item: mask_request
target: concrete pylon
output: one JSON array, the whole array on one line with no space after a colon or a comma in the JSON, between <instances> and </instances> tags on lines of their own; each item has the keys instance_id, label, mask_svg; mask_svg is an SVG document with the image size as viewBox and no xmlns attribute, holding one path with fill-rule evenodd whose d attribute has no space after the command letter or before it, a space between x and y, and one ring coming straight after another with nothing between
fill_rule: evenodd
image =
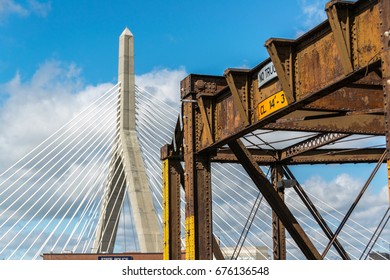
<instances>
[{"instance_id":1,"label":"concrete pylon","mask_svg":"<svg viewBox=\"0 0 390 280\"><path fill-rule=\"evenodd\" d=\"M121 205L124 198L125 191L129 198L141 253L162 252L162 236L156 213L154 207L139 143L137 138L135 116L135 90L134 67L134 37L127 27L120 36L119 49L119 59L118 80L121 84L120 109L119 135L123 151L122 153L118 152L111 161L111 168L112 172L110 173L108 190L105 195L94 246L94 251L99 253L106 252L110 253L113 252L117 228L117 223L120 213Z\"/></svg>"}]
</instances>

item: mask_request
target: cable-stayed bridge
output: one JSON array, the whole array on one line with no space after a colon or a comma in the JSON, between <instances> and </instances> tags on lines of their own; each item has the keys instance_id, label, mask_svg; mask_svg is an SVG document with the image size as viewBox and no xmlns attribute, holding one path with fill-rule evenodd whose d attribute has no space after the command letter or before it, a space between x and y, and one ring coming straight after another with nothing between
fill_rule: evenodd
<instances>
[{"instance_id":1,"label":"cable-stayed bridge","mask_svg":"<svg viewBox=\"0 0 390 280\"><path fill-rule=\"evenodd\" d=\"M131 34L125 31L121 38L121 42L119 69L119 83L97 97L95 101L20 160L0 174L0 259L40 259L41 254L69 252L78 253L138 251L145 252L162 252L170 241L165 238L162 242L163 230L174 214L178 217L179 249L185 251L197 250L187 245L200 244L191 239L194 231L190 221L187 209L192 202L187 196L188 189L178 191L179 208L165 217L166 195L163 191L162 163L160 159L160 148L170 142L177 150L181 168L185 168L180 180L186 181L191 174L186 150L192 144L188 135L179 137L179 133L187 133L189 124L199 125L194 133L194 142L199 141L203 146L212 145L230 133L246 115L249 127L249 114L256 114L248 106L265 104L252 101L240 109L239 100L244 100L245 88L241 79L248 71L227 71L225 77L193 76L183 81L181 104L170 104L159 99L153 94L135 85L130 40ZM204 179L210 177L212 201L203 200L210 205L212 226L213 246L213 257L231 259L275 258L275 252L282 259L304 259L308 257L297 242L304 234L290 234L278 219L274 204L278 203L266 196L258 187L258 182L248 175L248 165L242 166L228 150L250 150L257 158L260 171L250 173L253 177L261 173L272 184L316 250L324 253L324 259L369 259L372 252L385 259L389 248L388 204L369 205L359 211L360 200L371 181L382 173L386 154L386 139L379 133L362 133L341 124L350 121L345 109L333 108L324 111L324 104L307 104L307 115L290 116L278 122L242 134L239 138L244 148L237 144L221 145L214 156L211 174L205 173ZM299 161L307 164L361 162L365 164L367 181L353 189L353 181L336 182L336 187L350 188L349 197L341 197L344 193L328 186L301 184L294 167L275 165L280 157L294 165ZM341 132L326 132L327 126L320 122L321 130L293 131L285 132L291 118L300 119L308 126L324 116L338 129L332 118L339 120ZM369 61L362 81L353 85L354 90L363 88L373 95L382 90L378 88L377 66L374 60ZM131 177L141 178L146 175L149 198L135 198L145 189L135 189ZM351 110L356 118L374 118L382 113L369 107L370 113ZM327 34L334 26L322 25L302 39L312 36L320 40L314 33ZM271 57L280 78L285 70L286 64L278 68L278 55ZM358 91L356 99L375 107L375 103ZM361 1L353 9L355 21L366 8L360 8ZM187 83L199 92L185 96ZM145 221L157 224L158 231L151 230L152 226L140 226ZM258 73L271 61L267 61L252 71ZM144 167L134 164L133 158L142 158ZM334 101L341 93L336 91L327 101ZM270 110L277 106L264 96ZM278 54L277 42L268 46ZM274 76L267 86L277 87ZM289 94L272 99L282 102ZM141 153L137 153L135 142L139 143ZM144 200L146 207L134 206ZM226 117L222 122L217 118L224 113ZM345 90L343 97L355 94ZM279 107L274 113L283 112L283 107ZM219 126L226 125L226 131L222 131ZM266 113L259 107L258 114ZM370 222L362 219L367 214ZM194 121L190 123L192 110ZM377 208L373 217L372 208ZM302 45L310 43L298 41ZM248 94L246 100L253 98ZM200 212L206 209L195 209Z\"/></svg>"},{"instance_id":2,"label":"cable-stayed bridge","mask_svg":"<svg viewBox=\"0 0 390 280\"><path fill-rule=\"evenodd\" d=\"M48 138L17 163L1 174L1 259L40 259L41 253L88 253L93 252L100 210L106 189L112 155L120 149L116 123L120 85L118 84L98 97L95 102ZM272 224L271 209L248 178L243 169L234 164L216 164L215 173L213 177L214 214L214 230L220 241L222 253L225 249L230 255L240 240L246 245L237 247L236 254L243 259L255 258L256 252L249 248L265 246L272 253ZM136 86L136 110L138 135L156 210L158 214L160 226L162 222L162 186L161 163L159 155L161 145L170 141L179 112L178 108L157 99L150 93ZM140 251L130 211L129 200L120 201L123 215L117 221L119 228L116 239L118 252L129 251ZM354 258L358 259L373 233L372 229L351 220L341 237L341 242L345 242L353 253ZM324 246L325 237L309 213L305 213L303 204L294 192L289 190L285 195L289 205L299 216L300 221L315 237L319 246ZM331 226L335 227L341 222L343 214L319 198L311 196L320 210L324 213ZM299 259L303 257L292 240L288 237L289 259ZM386 251L387 237L378 237L376 250ZM312 134L286 138L285 142L298 141L311 136ZM267 141L265 137L271 133L264 131L259 137L271 145L278 144ZM249 231L242 237L242 231L248 227L247 221L251 225ZM338 258L337 253L333 252L328 257ZM264 250L257 252L264 255Z\"/></svg>"}]
</instances>

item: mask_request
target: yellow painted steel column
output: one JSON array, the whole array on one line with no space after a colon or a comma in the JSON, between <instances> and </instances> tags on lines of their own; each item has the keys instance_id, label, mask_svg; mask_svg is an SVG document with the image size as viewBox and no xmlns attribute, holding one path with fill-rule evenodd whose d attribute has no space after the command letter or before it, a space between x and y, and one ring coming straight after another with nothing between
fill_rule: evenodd
<instances>
[{"instance_id":1,"label":"yellow painted steel column","mask_svg":"<svg viewBox=\"0 0 390 280\"><path fill-rule=\"evenodd\" d=\"M389 205L390 203L390 161L388 158L387 162L388 176L388 191Z\"/></svg>"},{"instance_id":2,"label":"yellow painted steel column","mask_svg":"<svg viewBox=\"0 0 390 280\"><path fill-rule=\"evenodd\" d=\"M170 253L169 246L170 242L169 233L169 183L169 159L165 159L163 162L162 174L163 182L163 236L164 240L163 245L163 259L165 260L169 260L170 258Z\"/></svg>"},{"instance_id":3,"label":"yellow painted steel column","mask_svg":"<svg viewBox=\"0 0 390 280\"><path fill-rule=\"evenodd\" d=\"M181 260L181 231L180 198L180 188L182 176L182 170L180 162L172 156L172 146L166 145L161 149L162 173L163 215L163 260Z\"/></svg>"},{"instance_id":4,"label":"yellow painted steel column","mask_svg":"<svg viewBox=\"0 0 390 280\"><path fill-rule=\"evenodd\" d=\"M186 217L185 223L186 225L186 260L213 260L212 208L212 200L210 164L210 154L198 154L197 151L201 144L201 133L203 125L201 112L198 109L197 95L193 86L198 83L193 80L189 77L181 82L182 94L183 151L184 165L184 182L186 209L185 213Z\"/></svg>"},{"instance_id":5,"label":"yellow painted steel column","mask_svg":"<svg viewBox=\"0 0 390 280\"><path fill-rule=\"evenodd\" d=\"M194 216L188 216L190 217L186 217L185 225L186 229L186 260L195 260L195 220Z\"/></svg>"}]
</instances>

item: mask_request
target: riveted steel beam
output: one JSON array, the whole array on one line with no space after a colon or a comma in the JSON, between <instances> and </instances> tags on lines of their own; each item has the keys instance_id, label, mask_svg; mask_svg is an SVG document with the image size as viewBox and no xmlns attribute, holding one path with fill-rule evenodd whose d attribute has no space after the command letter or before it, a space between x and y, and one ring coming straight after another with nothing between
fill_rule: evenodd
<instances>
[{"instance_id":1,"label":"riveted steel beam","mask_svg":"<svg viewBox=\"0 0 390 280\"><path fill-rule=\"evenodd\" d=\"M280 157L281 161L286 159L294 156L326 145L349 136L348 134L336 133L327 133L325 134L321 134L310 138L306 140L289 147L281 151Z\"/></svg>"},{"instance_id":2,"label":"riveted steel beam","mask_svg":"<svg viewBox=\"0 0 390 280\"><path fill-rule=\"evenodd\" d=\"M351 47L350 20L350 8L353 4L349 2L345 3L337 1L330 1L326 6L326 11L330 25L331 26L334 38L340 57L343 68L346 75L353 71L353 67L351 53Z\"/></svg>"},{"instance_id":3,"label":"riveted steel beam","mask_svg":"<svg viewBox=\"0 0 390 280\"><path fill-rule=\"evenodd\" d=\"M357 149L350 148L352 149L324 149L312 150L292 157L282 162L289 165L308 164L337 164L360 163L376 163L380 158L384 151L384 148L369 148L363 149L355 148Z\"/></svg>"},{"instance_id":4,"label":"riveted steel beam","mask_svg":"<svg viewBox=\"0 0 390 280\"><path fill-rule=\"evenodd\" d=\"M200 96L197 100L199 109L200 109L200 113L202 120L203 127L202 128L202 134L204 134L204 141L206 145L208 144L212 144L214 141L212 130L212 123L210 120L209 114L211 110L212 103L211 103L209 98L206 99L204 96Z\"/></svg>"},{"instance_id":5,"label":"riveted steel beam","mask_svg":"<svg viewBox=\"0 0 390 280\"><path fill-rule=\"evenodd\" d=\"M255 159L255 161L259 163L261 165L270 165L278 161L278 155L277 151L273 150L257 149L249 149L250 152ZM237 157L235 155L229 148L223 148L225 149L220 149L216 154L211 157L211 161L213 162L226 163L238 163Z\"/></svg>"},{"instance_id":6,"label":"riveted steel beam","mask_svg":"<svg viewBox=\"0 0 390 280\"><path fill-rule=\"evenodd\" d=\"M180 191L181 179L183 175L180 163L178 160L171 157L162 158L163 162L163 226L164 240L163 259L168 260L181 260L181 233L180 196Z\"/></svg>"},{"instance_id":7,"label":"riveted steel beam","mask_svg":"<svg viewBox=\"0 0 390 280\"><path fill-rule=\"evenodd\" d=\"M358 1L354 2L333 1L327 5L328 20L319 25L296 40L270 39L265 43L271 57L251 70L228 69L223 76L190 75L181 82L181 92L183 119L183 144L178 156L184 160L185 168L187 258L192 259L208 259L212 257L213 245L216 241L211 231L211 210L210 161L241 163L306 257L313 260L322 258L270 183L257 165L371 162L377 161L384 149L316 149L348 134L386 135L386 149L390 151L390 97L390 54L389 50L390 18L390 2L386 0ZM265 150L249 151L238 139L258 129L317 132L322 135L280 151ZM278 77L273 76L264 83L259 83L262 70L270 66L272 61ZM332 237L329 247L337 243L337 231ZM230 150L224 149L227 143ZM326 134L333 136L327 139Z\"/></svg>"},{"instance_id":8,"label":"riveted steel beam","mask_svg":"<svg viewBox=\"0 0 390 280\"><path fill-rule=\"evenodd\" d=\"M212 199L210 165L209 155L197 155L196 150L200 142L201 118L201 114L198 109L197 105L195 92L185 92L182 96L183 118L183 137L184 173L184 179L186 210L186 259L191 260L208 260L213 258L213 252L212 211ZM196 87L204 87L205 85L197 80L192 84ZM191 89L191 80L189 80L190 91ZM181 88L186 88L185 85Z\"/></svg>"},{"instance_id":9,"label":"riveted steel beam","mask_svg":"<svg viewBox=\"0 0 390 280\"><path fill-rule=\"evenodd\" d=\"M290 125L293 130L313 131L324 132L334 132L384 135L383 100L380 86L382 78L381 69L381 50L379 12L378 0L343 3L339 2L327 5L330 19L319 25L296 40L270 39L266 43L271 59L267 60L250 70L244 69L229 69L223 82L220 77L209 77L211 83L224 84L215 91L212 98L213 108L210 117L214 143L205 142L199 145L197 152L206 152L223 146L233 139L237 139L250 132L260 128L280 129L287 130ZM306 119L284 123L290 119L294 120L297 110L341 113L345 115L324 116L312 121ZM278 75L277 79L273 79L259 85L258 73L272 61ZM206 92L207 88L202 89L198 87L198 93ZM247 82L244 87L242 80Z\"/></svg>"},{"instance_id":10,"label":"riveted steel beam","mask_svg":"<svg viewBox=\"0 0 390 280\"><path fill-rule=\"evenodd\" d=\"M293 52L294 40L276 39L269 39L265 44L266 47L276 70L278 77L287 100L289 104L293 103L295 101L294 82L294 69L293 71L294 63L294 58L295 54Z\"/></svg>"},{"instance_id":11,"label":"riveted steel beam","mask_svg":"<svg viewBox=\"0 0 390 280\"><path fill-rule=\"evenodd\" d=\"M388 182L389 204L390 202L390 2L386 0L379 1L380 11L381 40L382 44L381 50L382 66L382 82L384 93L384 109L385 113L386 141L387 158L388 176Z\"/></svg>"},{"instance_id":12,"label":"riveted steel beam","mask_svg":"<svg viewBox=\"0 0 390 280\"><path fill-rule=\"evenodd\" d=\"M353 83L322 98L305 106L304 109L309 110L344 112L370 110L383 109L383 91L381 78L374 73L368 76L371 79L364 81L364 85Z\"/></svg>"},{"instance_id":13,"label":"riveted steel beam","mask_svg":"<svg viewBox=\"0 0 390 280\"><path fill-rule=\"evenodd\" d=\"M340 113L329 112L307 111L297 110L279 119L273 123L268 124L263 127L265 129L280 130L303 131L307 132L332 133L357 134L382 135L385 133L383 116L375 111L371 113L361 112L348 113L344 112Z\"/></svg>"},{"instance_id":14,"label":"riveted steel beam","mask_svg":"<svg viewBox=\"0 0 390 280\"><path fill-rule=\"evenodd\" d=\"M277 213L273 209L272 214L272 218L273 240L273 260L286 260L286 239L285 228L282 222ZM272 168L272 183L275 190L279 197L284 201L284 188L278 187L278 183L283 179L283 170L281 164L275 164Z\"/></svg>"},{"instance_id":15,"label":"riveted steel beam","mask_svg":"<svg viewBox=\"0 0 390 280\"><path fill-rule=\"evenodd\" d=\"M384 148L353 148L349 149L327 149L309 150L304 152L284 159L282 162L289 165L310 164L310 165L317 164L336 164L359 163L374 163L379 160L384 151ZM273 164L279 161L279 155L281 151L276 150L248 149L254 159L259 165L268 166ZM219 151L209 159L213 162L226 163L239 163L239 162L233 152L229 149L224 149Z\"/></svg>"},{"instance_id":16,"label":"riveted steel beam","mask_svg":"<svg viewBox=\"0 0 390 280\"><path fill-rule=\"evenodd\" d=\"M234 106L236 110L238 110L241 121L243 126L249 126L248 103L247 105L248 99L248 84L247 75L248 71L240 70L228 69L225 73L226 80L233 98Z\"/></svg>"}]
</instances>

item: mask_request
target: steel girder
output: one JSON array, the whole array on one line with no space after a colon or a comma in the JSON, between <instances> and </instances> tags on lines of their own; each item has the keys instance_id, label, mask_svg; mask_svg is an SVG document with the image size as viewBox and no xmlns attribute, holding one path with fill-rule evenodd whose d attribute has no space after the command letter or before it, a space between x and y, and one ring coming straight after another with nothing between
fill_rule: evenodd
<instances>
[{"instance_id":1,"label":"steel girder","mask_svg":"<svg viewBox=\"0 0 390 280\"><path fill-rule=\"evenodd\" d=\"M296 40L270 38L265 45L271 57L252 69L226 69L224 76L190 75L181 81L181 93L183 120L183 130L177 130L183 137L183 146L177 150L177 157L184 160L185 169L186 217L196 221L187 223L187 254L196 259L207 259L211 257L214 238L212 234L210 168L210 162L238 162L243 166L301 250L308 259L321 259L321 256L271 184L258 167L262 165L280 166L294 164L312 164L376 162L384 152L384 148L351 149L347 150L319 148L354 134L380 135L386 137L386 149L390 150L389 125L390 104L388 99L390 87L390 1L378 0L368 1L361 0L356 2L342 1L330 1L326 6L328 20L319 25ZM317 136L281 149L249 149L242 144L240 138L259 129L310 132L317 132ZM342 258L348 259L348 255L326 225L321 222L321 216L316 217ZM261 73L272 62L278 77L264 82ZM308 207L315 216L315 207L308 202ZM279 233L273 234L279 238L285 238ZM199 200L206 205L200 209ZM284 240L274 240L280 245Z\"/></svg>"}]
</instances>

